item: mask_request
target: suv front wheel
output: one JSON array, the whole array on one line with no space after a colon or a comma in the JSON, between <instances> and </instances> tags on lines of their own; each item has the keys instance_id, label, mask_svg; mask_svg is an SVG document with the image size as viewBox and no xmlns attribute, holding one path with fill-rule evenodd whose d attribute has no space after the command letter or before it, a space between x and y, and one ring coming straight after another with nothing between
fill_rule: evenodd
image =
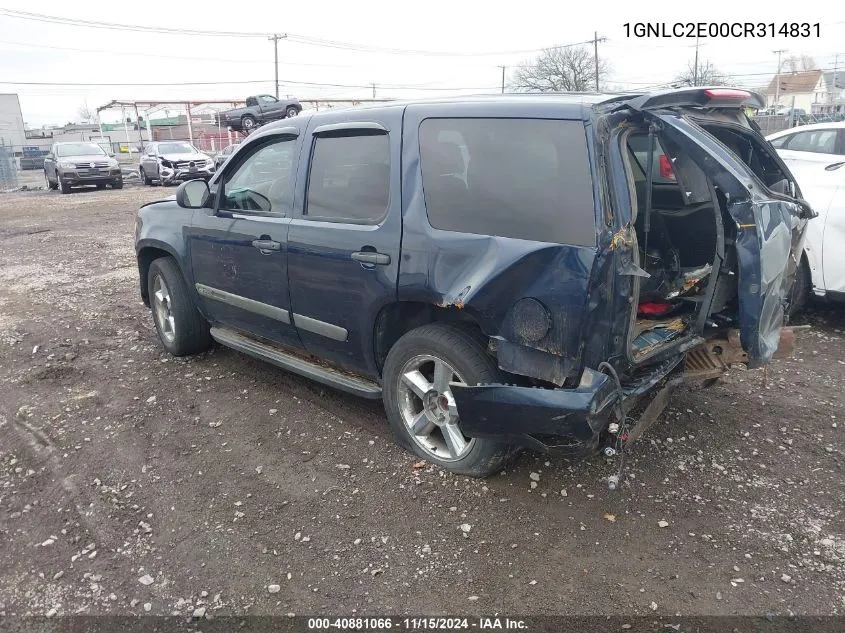
<instances>
[{"instance_id":1,"label":"suv front wheel","mask_svg":"<svg viewBox=\"0 0 845 633\"><path fill-rule=\"evenodd\" d=\"M152 310L156 329L161 343L174 357L198 353L207 350L211 343L208 323L197 309L182 275L174 259L170 257L163 257L153 261L149 268L148 279L148 289L150 305Z\"/></svg>"},{"instance_id":2,"label":"suv front wheel","mask_svg":"<svg viewBox=\"0 0 845 633\"><path fill-rule=\"evenodd\" d=\"M503 468L514 453L513 447L492 440L466 437L461 431L460 420L451 389L451 382L472 385L496 383L500 381L499 371L481 343L463 329L436 322L405 333L392 347L386 359L383 375L384 390L383 397L388 419L399 444L407 450L430 462L456 473L476 477L488 476Z\"/></svg>"}]
</instances>

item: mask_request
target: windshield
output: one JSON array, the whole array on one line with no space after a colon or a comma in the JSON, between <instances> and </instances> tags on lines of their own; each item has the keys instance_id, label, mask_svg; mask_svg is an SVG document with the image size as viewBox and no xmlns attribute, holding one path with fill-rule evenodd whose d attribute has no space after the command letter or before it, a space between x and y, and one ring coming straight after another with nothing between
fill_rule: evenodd
<instances>
[{"instance_id":1,"label":"windshield","mask_svg":"<svg viewBox=\"0 0 845 633\"><path fill-rule=\"evenodd\" d=\"M159 153L163 154L198 153L198 150L188 143L184 142L172 142L168 143L159 143Z\"/></svg>"},{"instance_id":2,"label":"windshield","mask_svg":"<svg viewBox=\"0 0 845 633\"><path fill-rule=\"evenodd\" d=\"M107 154L100 146L93 143L68 143L66 144L57 145L57 156L61 157L72 156L102 156Z\"/></svg>"}]
</instances>

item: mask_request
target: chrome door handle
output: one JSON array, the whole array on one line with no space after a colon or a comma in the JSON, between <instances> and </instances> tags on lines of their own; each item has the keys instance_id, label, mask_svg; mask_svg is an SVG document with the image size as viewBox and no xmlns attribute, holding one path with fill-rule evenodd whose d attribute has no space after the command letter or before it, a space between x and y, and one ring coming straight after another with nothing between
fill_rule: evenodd
<instances>
[{"instance_id":1,"label":"chrome door handle","mask_svg":"<svg viewBox=\"0 0 845 633\"><path fill-rule=\"evenodd\" d=\"M272 251L281 251L281 243L273 240L258 239L252 241L252 246L258 249L263 253L266 254Z\"/></svg>"},{"instance_id":2,"label":"chrome door handle","mask_svg":"<svg viewBox=\"0 0 845 633\"><path fill-rule=\"evenodd\" d=\"M351 253L351 258L356 261L366 264L379 265L389 265L391 261L390 255L371 251L360 251Z\"/></svg>"}]
</instances>

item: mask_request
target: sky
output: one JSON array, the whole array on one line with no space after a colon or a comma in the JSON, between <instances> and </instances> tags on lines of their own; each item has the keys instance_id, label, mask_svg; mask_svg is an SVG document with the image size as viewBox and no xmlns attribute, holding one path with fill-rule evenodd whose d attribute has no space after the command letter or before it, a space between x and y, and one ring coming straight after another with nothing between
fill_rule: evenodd
<instances>
[{"instance_id":1,"label":"sky","mask_svg":"<svg viewBox=\"0 0 845 633\"><path fill-rule=\"evenodd\" d=\"M94 109L112 100L242 99L250 94L274 93L273 43L267 39L270 32L289 35L278 43L280 94L301 98L357 98L376 97L411 98L500 91L502 64L509 78L517 64L532 58L543 48L605 38L598 45L599 56L611 69L607 87L618 90L641 90L671 81L693 61L696 38L637 38L626 32L625 23L681 23L742 22L789 23L800 19L819 26L820 36L788 38L781 36L700 38L700 64L709 61L744 87L759 88L769 83L777 66L776 50L785 49L784 55L810 55L822 69L845 68L845 4L813 2L798 11L796 3L776 0L750 3L732 1L641 3L607 0L591 4L529 0L514 2L463 0L428 0L424 3L399 3L388 0L331 0L263 3L223 2L75 2L0 0L0 93L19 93L25 123L34 128L78 119L81 105ZM44 16L122 25L172 29L172 34L136 29L87 27L45 20ZM120 110L102 112L103 122L120 120ZM13 16L3 10L29 13L32 20ZM215 35L193 34L187 31L217 31Z\"/></svg>"}]
</instances>

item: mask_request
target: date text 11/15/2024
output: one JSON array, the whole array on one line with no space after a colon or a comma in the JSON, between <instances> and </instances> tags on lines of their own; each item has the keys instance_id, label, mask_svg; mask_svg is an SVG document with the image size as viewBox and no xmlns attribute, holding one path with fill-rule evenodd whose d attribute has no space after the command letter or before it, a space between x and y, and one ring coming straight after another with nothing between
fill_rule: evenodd
<instances>
[{"instance_id":1,"label":"date text 11/15/2024","mask_svg":"<svg viewBox=\"0 0 845 633\"><path fill-rule=\"evenodd\" d=\"M754 22L715 22L711 23L705 22L672 23L658 22L623 23L626 37L645 38L745 38L785 37L798 38L820 37L820 23L776 23Z\"/></svg>"},{"instance_id":2,"label":"date text 11/15/2024","mask_svg":"<svg viewBox=\"0 0 845 633\"><path fill-rule=\"evenodd\" d=\"M488 630L518 630L527 631L528 625L524 620L504 617L453 618L435 617L411 617L407 618L391 617L376 618L353 617L349 618L308 618L308 630L329 630L370 631L395 629L411 631L438 630L465 630L469 629Z\"/></svg>"}]
</instances>

